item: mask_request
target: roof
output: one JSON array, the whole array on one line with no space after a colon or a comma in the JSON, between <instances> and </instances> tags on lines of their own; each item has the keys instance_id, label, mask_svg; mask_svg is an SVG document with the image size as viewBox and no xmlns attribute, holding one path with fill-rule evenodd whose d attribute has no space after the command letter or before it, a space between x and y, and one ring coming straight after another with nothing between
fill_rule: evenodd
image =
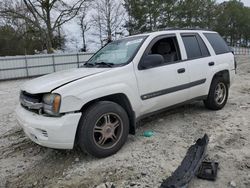
<instances>
[{"instance_id":1,"label":"roof","mask_svg":"<svg viewBox=\"0 0 250 188\"><path fill-rule=\"evenodd\" d=\"M198 33L202 32L211 33L217 33L214 31L202 29L174 29L170 28L172 29L167 29L159 31L149 32L151 33L144 33L130 36L128 37L144 36L155 36L167 34L176 33Z\"/></svg>"}]
</instances>

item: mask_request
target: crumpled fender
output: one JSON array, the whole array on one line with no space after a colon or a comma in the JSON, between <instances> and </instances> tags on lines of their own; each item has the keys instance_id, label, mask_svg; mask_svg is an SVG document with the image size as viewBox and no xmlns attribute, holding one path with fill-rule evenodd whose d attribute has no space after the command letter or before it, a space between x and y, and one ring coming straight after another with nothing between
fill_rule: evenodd
<instances>
[{"instance_id":1,"label":"crumpled fender","mask_svg":"<svg viewBox=\"0 0 250 188\"><path fill-rule=\"evenodd\" d=\"M190 147L187 152L185 157L181 163L181 164L172 174L172 175L162 182L160 188L184 188L188 186L188 184L191 180L196 174L205 156L206 149L209 141L208 135L206 134L202 137L204 138L199 138L194 145L190 146Z\"/></svg>"}]
</instances>

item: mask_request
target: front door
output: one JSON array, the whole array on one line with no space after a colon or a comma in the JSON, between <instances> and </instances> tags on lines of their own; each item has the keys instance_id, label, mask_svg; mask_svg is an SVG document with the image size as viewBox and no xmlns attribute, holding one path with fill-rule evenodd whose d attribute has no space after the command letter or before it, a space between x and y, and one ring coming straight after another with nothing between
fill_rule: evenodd
<instances>
[{"instance_id":1,"label":"front door","mask_svg":"<svg viewBox=\"0 0 250 188\"><path fill-rule=\"evenodd\" d=\"M178 43L177 37L174 35L166 35L154 39L148 47L144 53L143 57L150 54L161 54L164 58L164 63L151 68L140 70L136 70L136 74L139 90L140 96L142 101L142 105L141 114L149 113L185 101L188 95L188 89L189 77L186 62L181 61L181 56L180 49Z\"/></svg>"}]
</instances>

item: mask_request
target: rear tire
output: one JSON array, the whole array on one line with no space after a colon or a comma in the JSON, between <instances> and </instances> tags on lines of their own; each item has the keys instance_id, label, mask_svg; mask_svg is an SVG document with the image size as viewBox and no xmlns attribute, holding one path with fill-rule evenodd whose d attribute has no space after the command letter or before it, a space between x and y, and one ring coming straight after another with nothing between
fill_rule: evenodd
<instances>
[{"instance_id":1,"label":"rear tire","mask_svg":"<svg viewBox=\"0 0 250 188\"><path fill-rule=\"evenodd\" d=\"M219 77L215 77L212 82L207 99L205 100L204 101L205 106L209 109L214 110L219 110L223 108L227 102L229 90L228 88L228 84L223 78Z\"/></svg>"},{"instance_id":2,"label":"rear tire","mask_svg":"<svg viewBox=\"0 0 250 188\"><path fill-rule=\"evenodd\" d=\"M79 124L77 135L79 145L81 149L96 157L101 158L109 156L115 154L125 143L129 133L129 119L127 114L125 110L119 105L113 102L105 101L100 101L89 107L83 114Z\"/></svg>"}]
</instances>

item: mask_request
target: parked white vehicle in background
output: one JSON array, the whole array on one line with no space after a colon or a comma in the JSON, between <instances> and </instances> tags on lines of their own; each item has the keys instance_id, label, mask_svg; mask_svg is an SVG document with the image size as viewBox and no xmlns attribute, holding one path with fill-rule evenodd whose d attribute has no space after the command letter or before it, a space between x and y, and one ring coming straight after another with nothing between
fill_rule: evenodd
<instances>
[{"instance_id":1,"label":"parked white vehicle in background","mask_svg":"<svg viewBox=\"0 0 250 188\"><path fill-rule=\"evenodd\" d=\"M16 109L17 118L29 138L38 144L52 148L71 149L77 144L84 150L97 157L105 157L116 153L124 144L129 133L135 133L136 122L147 115L193 100L203 100L206 107L213 110L218 110L223 108L227 101L228 95L228 90L234 79L236 66L233 54L222 38L216 32L201 30L170 30L138 35L129 37L110 43L99 51L81 68L63 71L44 76L27 82L21 89L20 98L20 104Z\"/></svg>"}]
</instances>

